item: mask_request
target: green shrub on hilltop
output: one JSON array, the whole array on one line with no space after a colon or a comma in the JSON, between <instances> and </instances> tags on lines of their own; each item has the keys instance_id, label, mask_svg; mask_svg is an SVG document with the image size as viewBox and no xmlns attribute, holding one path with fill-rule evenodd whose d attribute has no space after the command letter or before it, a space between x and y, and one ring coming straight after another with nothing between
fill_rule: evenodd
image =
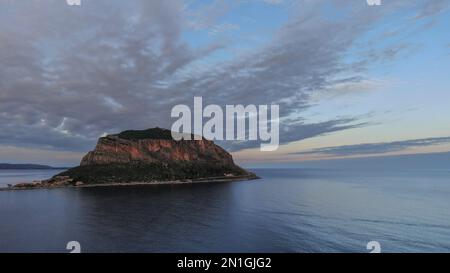
<instances>
[{"instance_id":1,"label":"green shrub on hilltop","mask_svg":"<svg viewBox=\"0 0 450 273\"><path fill-rule=\"evenodd\" d=\"M141 130L130 130L124 131L116 135L120 138L130 140L151 139L152 139L173 140L170 130L163 129L159 128L151 128L153 129Z\"/></svg>"}]
</instances>

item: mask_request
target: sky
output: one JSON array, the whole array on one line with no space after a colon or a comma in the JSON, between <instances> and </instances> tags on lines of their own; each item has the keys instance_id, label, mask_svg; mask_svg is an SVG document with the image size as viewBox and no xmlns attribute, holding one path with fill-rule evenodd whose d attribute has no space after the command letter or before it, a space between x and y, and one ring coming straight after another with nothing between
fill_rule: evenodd
<instances>
[{"instance_id":1,"label":"sky","mask_svg":"<svg viewBox=\"0 0 450 273\"><path fill-rule=\"evenodd\" d=\"M56 166L76 166L84 154L93 149L99 137L129 129L170 128L174 121L170 116L171 108L179 103L192 105L194 96L202 96L205 104L280 105L280 148L273 152L261 152L256 141L233 142L229 141L217 143L230 151L237 162L248 165L294 164L305 161L443 153L450 151L450 96L448 72L450 68L450 0L382 0L381 6L370 6L363 0L166 0L162 1L134 0L82 0L81 6L69 6L62 0L0 0L0 162L49 164Z\"/></svg>"}]
</instances>

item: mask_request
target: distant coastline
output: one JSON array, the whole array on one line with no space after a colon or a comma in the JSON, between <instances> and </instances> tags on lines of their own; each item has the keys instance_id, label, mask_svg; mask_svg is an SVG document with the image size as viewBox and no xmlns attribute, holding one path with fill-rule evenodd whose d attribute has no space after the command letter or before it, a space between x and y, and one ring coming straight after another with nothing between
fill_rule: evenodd
<instances>
[{"instance_id":1,"label":"distant coastline","mask_svg":"<svg viewBox=\"0 0 450 273\"><path fill-rule=\"evenodd\" d=\"M59 170L68 169L68 167L55 167L46 165L32 164L16 164L4 163L0 163L0 170Z\"/></svg>"}]
</instances>

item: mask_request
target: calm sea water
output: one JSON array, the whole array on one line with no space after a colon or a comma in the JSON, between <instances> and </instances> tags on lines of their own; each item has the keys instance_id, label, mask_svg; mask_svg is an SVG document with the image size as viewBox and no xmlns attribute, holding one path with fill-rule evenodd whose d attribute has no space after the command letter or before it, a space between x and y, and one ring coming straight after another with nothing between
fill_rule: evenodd
<instances>
[{"instance_id":1,"label":"calm sea water","mask_svg":"<svg viewBox=\"0 0 450 273\"><path fill-rule=\"evenodd\" d=\"M38 180L42 180L47 179L57 174L62 172L63 170L60 169L56 170L0 170L0 188L4 188L8 186L8 184L12 184L12 185L24 182L32 182Z\"/></svg>"},{"instance_id":2,"label":"calm sea water","mask_svg":"<svg viewBox=\"0 0 450 273\"><path fill-rule=\"evenodd\" d=\"M0 192L0 252L67 252L65 248L68 241L80 241L83 252L367 252L366 243L373 240L379 241L383 252L450 252L450 170L417 170L385 172L314 169L260 169L254 171L264 179L254 181L227 183L182 185L42 190L7 192ZM6 181L6 174L2 173L2 182Z\"/></svg>"}]
</instances>

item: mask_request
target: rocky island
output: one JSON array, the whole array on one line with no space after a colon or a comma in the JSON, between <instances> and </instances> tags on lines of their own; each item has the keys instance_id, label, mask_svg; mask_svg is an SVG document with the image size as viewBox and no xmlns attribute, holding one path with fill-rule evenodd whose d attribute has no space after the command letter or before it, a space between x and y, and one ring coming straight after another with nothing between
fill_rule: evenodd
<instances>
[{"instance_id":1,"label":"rocky island","mask_svg":"<svg viewBox=\"0 0 450 273\"><path fill-rule=\"evenodd\" d=\"M94 150L84 156L79 166L65 171L48 180L26 183L15 185L13 189L47 188L62 187L81 187L127 185L192 183L203 182L220 182L257 179L256 175L236 165L231 155L213 142L205 139L199 140L185 140L177 141L172 138L171 131L159 128L126 131L100 138Z\"/></svg>"}]
</instances>

